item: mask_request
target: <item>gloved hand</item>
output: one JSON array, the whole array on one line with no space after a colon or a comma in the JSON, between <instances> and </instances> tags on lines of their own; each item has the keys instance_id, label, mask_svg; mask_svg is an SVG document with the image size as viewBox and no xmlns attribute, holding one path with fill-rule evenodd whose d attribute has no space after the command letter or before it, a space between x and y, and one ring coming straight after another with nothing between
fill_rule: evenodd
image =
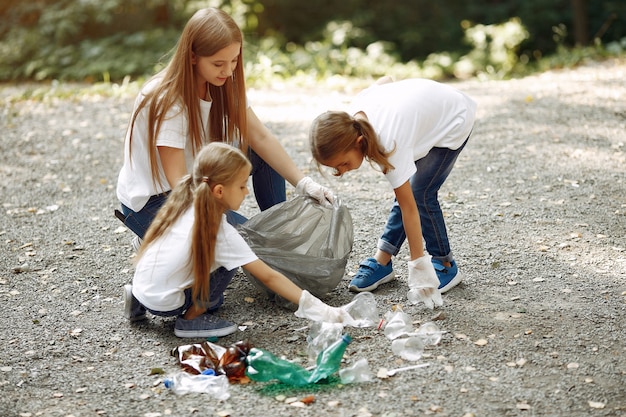
<instances>
[{"instance_id":1,"label":"gloved hand","mask_svg":"<svg viewBox=\"0 0 626 417\"><path fill-rule=\"evenodd\" d=\"M424 256L408 262L409 280L408 282L409 288L408 298L411 303L416 304L423 301L427 308L433 309L435 305L442 306L443 302L440 292L438 288L440 283L432 264L430 255L424 255Z\"/></svg>"},{"instance_id":2,"label":"gloved hand","mask_svg":"<svg viewBox=\"0 0 626 417\"><path fill-rule=\"evenodd\" d=\"M297 317L309 319L313 321L320 322L350 324L353 320L349 313L341 308L329 306L311 294L307 290L303 290L299 302L299 306L296 312L294 313Z\"/></svg>"},{"instance_id":3,"label":"gloved hand","mask_svg":"<svg viewBox=\"0 0 626 417\"><path fill-rule=\"evenodd\" d=\"M335 198L333 192L329 189L320 185L307 176L303 178L297 183L296 188L296 193L303 196L307 195L317 200L321 205L328 206L332 206Z\"/></svg>"}]
</instances>

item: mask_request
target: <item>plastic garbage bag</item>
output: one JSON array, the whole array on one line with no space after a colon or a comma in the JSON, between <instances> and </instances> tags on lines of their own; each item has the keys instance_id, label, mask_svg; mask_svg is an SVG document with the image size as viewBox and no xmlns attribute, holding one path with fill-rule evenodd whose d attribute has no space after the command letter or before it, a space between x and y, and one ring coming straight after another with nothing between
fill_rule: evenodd
<instances>
[{"instance_id":1,"label":"plastic garbage bag","mask_svg":"<svg viewBox=\"0 0 626 417\"><path fill-rule=\"evenodd\" d=\"M324 207L309 197L297 196L292 199L257 214L244 223L237 226L240 234L260 259L276 270L282 273L301 288L320 298L336 287L343 278L347 261L353 245L353 228L351 214L337 196L332 207ZM251 274L245 271L249 279L279 305L295 310L297 306L269 290Z\"/></svg>"}]
</instances>

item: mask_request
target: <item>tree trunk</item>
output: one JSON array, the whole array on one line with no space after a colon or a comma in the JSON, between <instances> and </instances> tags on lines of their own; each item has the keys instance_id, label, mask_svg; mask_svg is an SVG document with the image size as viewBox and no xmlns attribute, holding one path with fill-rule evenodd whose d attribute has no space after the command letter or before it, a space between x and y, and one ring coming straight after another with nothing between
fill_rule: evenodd
<instances>
[{"instance_id":1,"label":"tree trunk","mask_svg":"<svg viewBox=\"0 0 626 417\"><path fill-rule=\"evenodd\" d=\"M586 45L588 42L588 18L586 6L588 0L571 0L572 9L573 13L573 22L574 40L576 45L579 46Z\"/></svg>"}]
</instances>

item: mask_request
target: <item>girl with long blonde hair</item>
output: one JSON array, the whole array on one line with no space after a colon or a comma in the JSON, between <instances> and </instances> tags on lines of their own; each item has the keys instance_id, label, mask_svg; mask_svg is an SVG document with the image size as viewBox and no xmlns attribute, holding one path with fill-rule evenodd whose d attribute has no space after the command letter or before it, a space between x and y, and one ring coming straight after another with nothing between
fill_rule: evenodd
<instances>
[{"instance_id":1,"label":"girl with long blonde hair","mask_svg":"<svg viewBox=\"0 0 626 417\"><path fill-rule=\"evenodd\" d=\"M226 211L237 210L248 192L247 182L252 165L242 151L228 144L213 142L202 148L197 155L191 174L184 176L171 193L153 221L138 252L132 285L125 285L125 316L133 322L146 317L146 310L157 316L177 316L174 328L175 334L180 337L221 337L236 331L236 325L213 314L224 302L224 292L240 266L250 272L271 290L294 303L312 308L332 321L342 321L347 315L342 309L328 306L307 292L302 290L286 277L271 268L257 257L237 231L226 219Z\"/></svg>"},{"instance_id":2,"label":"girl with long blonde hair","mask_svg":"<svg viewBox=\"0 0 626 417\"><path fill-rule=\"evenodd\" d=\"M286 199L285 179L295 186L299 193L311 195L321 203L334 198L332 192L313 181L299 170L276 138L259 120L247 102L243 66L243 35L234 20L220 9L206 8L196 12L186 24L168 65L146 83L136 99L126 136L124 152L124 162L118 178L117 196L121 204L121 212L117 213L129 228L141 239L169 193L191 169L194 158L201 147L209 142L216 141L232 144L246 153L252 163L252 182L259 207L262 211Z\"/></svg>"}]
</instances>

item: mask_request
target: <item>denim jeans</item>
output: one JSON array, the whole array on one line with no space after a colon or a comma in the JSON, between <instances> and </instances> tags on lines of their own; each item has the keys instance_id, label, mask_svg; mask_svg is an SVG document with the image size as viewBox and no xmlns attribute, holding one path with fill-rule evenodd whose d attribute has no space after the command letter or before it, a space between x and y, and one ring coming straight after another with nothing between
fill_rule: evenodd
<instances>
[{"instance_id":1,"label":"denim jeans","mask_svg":"<svg viewBox=\"0 0 626 417\"><path fill-rule=\"evenodd\" d=\"M210 291L209 302L206 308L207 312L211 312L217 310L222 304L224 299L223 294L227 287L230 283L236 272L237 268L229 271L222 267L221 267L210 273ZM178 316L183 315L188 308L193 304L191 287L184 290L185 296L185 301L183 305L177 309L165 312L147 309L150 313L157 316L166 317Z\"/></svg>"},{"instance_id":2,"label":"denim jeans","mask_svg":"<svg viewBox=\"0 0 626 417\"><path fill-rule=\"evenodd\" d=\"M286 187L285 180L275 170L253 151L250 148L248 156L252 164L252 180L254 193L261 212L273 206L286 200Z\"/></svg>"},{"instance_id":3,"label":"denim jeans","mask_svg":"<svg viewBox=\"0 0 626 417\"><path fill-rule=\"evenodd\" d=\"M286 200L286 187L285 180L270 166L252 150L249 150L249 157L252 164L252 177L253 187L257 202L261 211L265 210L273 206ZM161 206L165 203L169 192L163 194L152 196L143 208L138 212L134 212L129 208L122 204L121 211L125 217L124 224L142 239ZM233 211L227 213L228 222L234 225L245 222L248 219Z\"/></svg>"},{"instance_id":4,"label":"denim jeans","mask_svg":"<svg viewBox=\"0 0 626 417\"><path fill-rule=\"evenodd\" d=\"M467 139L457 151L446 148L434 148L424 157L414 162L418 171L409 179L419 212L422 232L427 252L435 259L445 262L453 261L453 257L450 247L444 217L438 199L438 191L449 175L459 154L466 145ZM394 256L397 255L406 237L402 219L402 214L398 204L395 200L382 235L378 243L378 249Z\"/></svg>"}]
</instances>

